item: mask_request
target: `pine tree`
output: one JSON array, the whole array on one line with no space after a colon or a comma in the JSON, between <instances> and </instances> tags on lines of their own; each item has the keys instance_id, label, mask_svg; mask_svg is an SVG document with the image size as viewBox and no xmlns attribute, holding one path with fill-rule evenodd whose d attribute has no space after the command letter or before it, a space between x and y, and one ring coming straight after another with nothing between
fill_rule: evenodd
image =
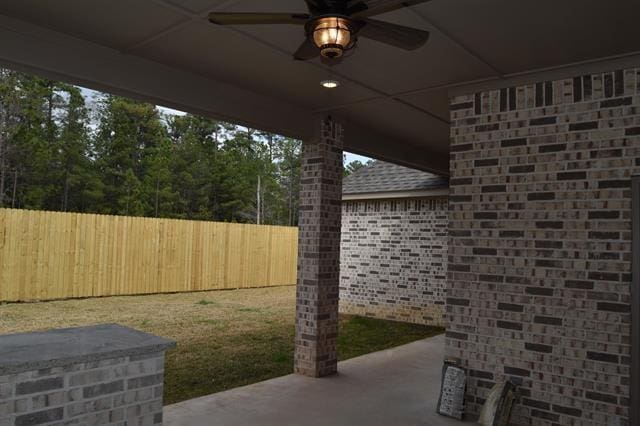
<instances>
[{"instance_id":1,"label":"pine tree","mask_svg":"<svg viewBox=\"0 0 640 426\"><path fill-rule=\"evenodd\" d=\"M57 181L55 157L57 131L53 118L54 102L59 101L59 95L53 93L55 86L52 82L38 77L23 74L19 74L16 87L18 102L18 120L16 129L12 136L14 171L14 189L12 197L14 206L31 209L48 209L55 192L55 182Z\"/></svg>"},{"instance_id":2,"label":"pine tree","mask_svg":"<svg viewBox=\"0 0 640 426\"><path fill-rule=\"evenodd\" d=\"M300 179L301 153L302 143L298 140L288 138L284 138L278 145L278 177L283 193L283 198L285 202L286 220L282 223L292 226L297 225L299 198Z\"/></svg>"},{"instance_id":3,"label":"pine tree","mask_svg":"<svg viewBox=\"0 0 640 426\"><path fill-rule=\"evenodd\" d=\"M8 207L145 216L295 225L297 220L300 156L300 142L248 128L192 115L162 117L154 105L110 95L101 96L96 114L89 115L82 90L77 87L0 68L0 207Z\"/></svg>"},{"instance_id":4,"label":"pine tree","mask_svg":"<svg viewBox=\"0 0 640 426\"><path fill-rule=\"evenodd\" d=\"M364 163L359 160L353 160L344 167L344 172L343 170L344 177L348 176L353 173L372 164L373 160L370 160L365 163ZM345 159L346 161L346 157L345 155Z\"/></svg>"},{"instance_id":5,"label":"pine tree","mask_svg":"<svg viewBox=\"0 0 640 426\"><path fill-rule=\"evenodd\" d=\"M0 69L0 207L11 207L15 206L18 165L16 163L15 155L16 147L14 138L18 128L20 111L19 84L19 77L17 73L6 69Z\"/></svg>"},{"instance_id":6,"label":"pine tree","mask_svg":"<svg viewBox=\"0 0 640 426\"><path fill-rule=\"evenodd\" d=\"M169 130L174 148L174 154L172 164L172 172L174 179L174 190L177 194L177 214L181 217L192 219L213 220L217 219L220 186L219 181L222 163L218 147L221 130L219 123L213 120L187 114L183 116L175 116L169 119Z\"/></svg>"},{"instance_id":7,"label":"pine tree","mask_svg":"<svg viewBox=\"0 0 640 426\"><path fill-rule=\"evenodd\" d=\"M154 216L156 204L165 203L170 192L167 188L168 175L166 133L157 110L153 105L115 96L107 96L102 100L99 112L99 126L96 138L96 163L102 176L104 196L100 211L104 213Z\"/></svg>"},{"instance_id":8,"label":"pine tree","mask_svg":"<svg viewBox=\"0 0 640 426\"><path fill-rule=\"evenodd\" d=\"M61 88L66 94L66 101L63 107L63 115L60 120L60 135L57 149L60 176L58 188L59 210L64 211L90 211L93 199L92 195L99 183L90 159L90 140L87 126L88 114L81 91L76 87L64 84Z\"/></svg>"}]
</instances>

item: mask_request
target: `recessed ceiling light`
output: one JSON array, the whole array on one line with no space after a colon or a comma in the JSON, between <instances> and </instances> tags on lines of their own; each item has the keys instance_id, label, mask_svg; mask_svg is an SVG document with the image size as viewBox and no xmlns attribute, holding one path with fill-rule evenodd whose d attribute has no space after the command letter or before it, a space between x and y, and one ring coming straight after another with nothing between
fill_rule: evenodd
<instances>
[{"instance_id":1,"label":"recessed ceiling light","mask_svg":"<svg viewBox=\"0 0 640 426\"><path fill-rule=\"evenodd\" d=\"M321 81L321 85L326 88L331 89L336 88L341 84L337 81L328 79L330 80L325 80Z\"/></svg>"}]
</instances>

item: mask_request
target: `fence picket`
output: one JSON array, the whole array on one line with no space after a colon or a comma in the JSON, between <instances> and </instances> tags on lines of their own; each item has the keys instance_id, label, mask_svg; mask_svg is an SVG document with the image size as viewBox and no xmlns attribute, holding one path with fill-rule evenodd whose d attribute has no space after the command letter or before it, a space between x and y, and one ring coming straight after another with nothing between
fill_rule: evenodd
<instances>
[{"instance_id":1,"label":"fence picket","mask_svg":"<svg viewBox=\"0 0 640 426\"><path fill-rule=\"evenodd\" d=\"M294 285L296 280L297 229L290 227L129 217L6 209L0 209L0 302L47 300L80 297L142 294L287 285Z\"/></svg>"}]
</instances>

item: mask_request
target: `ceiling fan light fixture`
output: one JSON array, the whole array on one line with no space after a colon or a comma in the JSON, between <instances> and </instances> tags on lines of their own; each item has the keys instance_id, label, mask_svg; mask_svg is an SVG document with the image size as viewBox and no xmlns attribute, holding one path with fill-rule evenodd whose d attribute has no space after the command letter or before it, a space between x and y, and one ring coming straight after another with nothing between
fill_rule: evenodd
<instances>
[{"instance_id":1,"label":"ceiling fan light fixture","mask_svg":"<svg viewBox=\"0 0 640 426\"><path fill-rule=\"evenodd\" d=\"M305 38L292 55L296 61L309 61L320 57L322 63L331 66L339 64L345 56L344 53L355 48L359 38L370 39L390 46L408 51L416 50L424 45L429 37L429 32L424 30L377 20L371 17L407 8L430 1L424 0L304 0L308 13L284 13L210 12L208 18L212 24L229 26L242 25L295 25L304 28Z\"/></svg>"},{"instance_id":2,"label":"ceiling fan light fixture","mask_svg":"<svg viewBox=\"0 0 640 426\"><path fill-rule=\"evenodd\" d=\"M331 89L337 88L340 84L337 80L328 79L326 80L321 81L321 84L324 88Z\"/></svg>"},{"instance_id":3,"label":"ceiling fan light fixture","mask_svg":"<svg viewBox=\"0 0 640 426\"><path fill-rule=\"evenodd\" d=\"M325 17L318 19L315 23L313 33L313 40L315 44L320 50L323 57L330 59L334 59L342 56L344 50L350 47L351 41L351 31L348 20L344 18L335 16L337 17Z\"/></svg>"}]
</instances>

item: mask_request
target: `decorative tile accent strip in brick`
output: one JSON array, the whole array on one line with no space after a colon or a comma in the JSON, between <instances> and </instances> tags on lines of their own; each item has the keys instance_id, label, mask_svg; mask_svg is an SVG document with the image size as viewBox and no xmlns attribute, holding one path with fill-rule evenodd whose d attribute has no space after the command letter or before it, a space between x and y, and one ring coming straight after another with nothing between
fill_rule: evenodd
<instances>
[{"instance_id":1,"label":"decorative tile accent strip in brick","mask_svg":"<svg viewBox=\"0 0 640 426\"><path fill-rule=\"evenodd\" d=\"M304 142L301 165L299 224L299 252L296 306L296 328L294 369L296 373L314 377L326 376L335 373L337 368L338 298L339 293L341 208L343 161L343 130L341 125L328 118L322 121L320 133L316 141Z\"/></svg>"},{"instance_id":2,"label":"decorative tile accent strip in brick","mask_svg":"<svg viewBox=\"0 0 640 426\"><path fill-rule=\"evenodd\" d=\"M78 424L95 425L111 424L118 425L162 425L164 352L175 344L171 341L116 325L104 325L60 330L42 333L28 333L0 336L0 426L15 426Z\"/></svg>"},{"instance_id":3,"label":"decorative tile accent strip in brick","mask_svg":"<svg viewBox=\"0 0 640 426\"><path fill-rule=\"evenodd\" d=\"M448 207L447 198L416 198L418 199L344 201L342 211L342 227L340 293L340 312L431 325L442 325L445 301Z\"/></svg>"},{"instance_id":4,"label":"decorative tile accent strip in brick","mask_svg":"<svg viewBox=\"0 0 640 426\"><path fill-rule=\"evenodd\" d=\"M452 109L451 146L450 223L446 355L460 357L471 372L468 390L468 412L477 413L493 382L510 377L522 382L523 401L515 410L515 424L526 425L628 425L630 342L631 224L630 176L640 170L640 70L632 69L517 87L514 96L501 96L500 90L455 97L451 103L467 107Z\"/></svg>"}]
</instances>

